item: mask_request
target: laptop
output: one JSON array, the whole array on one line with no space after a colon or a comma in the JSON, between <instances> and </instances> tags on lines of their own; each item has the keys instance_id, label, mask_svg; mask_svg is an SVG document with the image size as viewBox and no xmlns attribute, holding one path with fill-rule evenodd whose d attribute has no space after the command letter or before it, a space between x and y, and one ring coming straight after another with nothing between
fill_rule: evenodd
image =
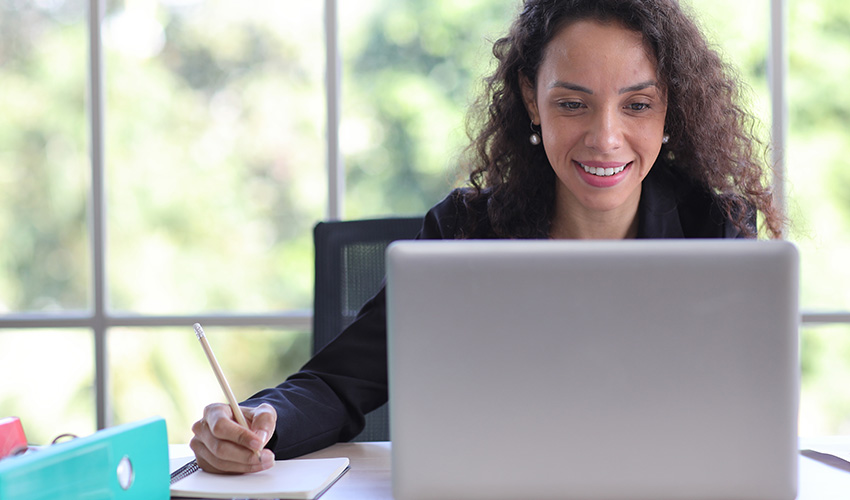
<instances>
[{"instance_id":1,"label":"laptop","mask_svg":"<svg viewBox=\"0 0 850 500\"><path fill-rule=\"evenodd\" d=\"M409 241L393 243L387 250L387 298L393 495L396 500L443 499L624 499L783 500L797 497L798 328L798 253L792 244L780 241L726 240L527 241Z\"/></svg>"}]
</instances>

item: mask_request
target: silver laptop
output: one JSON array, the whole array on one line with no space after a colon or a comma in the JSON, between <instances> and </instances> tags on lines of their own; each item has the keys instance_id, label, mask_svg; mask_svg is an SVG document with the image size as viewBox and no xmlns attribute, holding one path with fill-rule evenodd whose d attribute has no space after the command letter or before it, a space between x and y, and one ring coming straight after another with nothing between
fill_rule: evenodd
<instances>
[{"instance_id":1,"label":"silver laptop","mask_svg":"<svg viewBox=\"0 0 850 500\"><path fill-rule=\"evenodd\" d=\"M433 499L678 499L794 499L797 485L798 325L798 255L794 246L785 242L713 240L575 241L419 241L394 243L387 251L387 291L393 495L396 500Z\"/></svg>"}]
</instances>

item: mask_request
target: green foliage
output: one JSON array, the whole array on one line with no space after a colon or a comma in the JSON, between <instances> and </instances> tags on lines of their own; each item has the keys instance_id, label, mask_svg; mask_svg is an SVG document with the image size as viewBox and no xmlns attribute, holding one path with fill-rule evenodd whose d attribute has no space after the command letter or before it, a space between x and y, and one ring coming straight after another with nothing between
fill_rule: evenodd
<instances>
[{"instance_id":1,"label":"green foliage","mask_svg":"<svg viewBox=\"0 0 850 500\"><path fill-rule=\"evenodd\" d=\"M850 139L850 94L846 91L850 74L850 65L847 61L850 53L850 7L844 2L793 2L791 16L793 27L789 54L791 69L790 89L792 130L801 150L805 151L806 158L794 165L799 172L798 176L811 176L813 168L819 171L817 188L821 193L817 200L804 200L811 205L811 213L816 210L814 204L823 202L822 193L829 194L829 200L844 218L840 225L845 228L850 222L850 166L844 148ZM818 195L806 193L806 197Z\"/></svg>"},{"instance_id":2,"label":"green foliage","mask_svg":"<svg viewBox=\"0 0 850 500\"><path fill-rule=\"evenodd\" d=\"M850 430L850 396L845 389L850 381L850 365L847 361L850 357L850 329L845 325L824 325L805 328L801 331L801 369L802 375L800 423L800 435L847 434Z\"/></svg>"},{"instance_id":3,"label":"green foliage","mask_svg":"<svg viewBox=\"0 0 850 500\"><path fill-rule=\"evenodd\" d=\"M86 33L78 26L56 26L49 29L37 29L44 20L38 11L22 6L21 17L32 19L34 26L17 26L8 10L11 6L5 4L0 9L0 99L3 118L0 122L0 188L4 194L0 214L0 235L5 245L0 257L0 310L21 311L36 309L81 309L86 307L90 270L87 262L86 201L88 182L85 95L86 81L84 41Z\"/></svg>"},{"instance_id":4,"label":"green foliage","mask_svg":"<svg viewBox=\"0 0 850 500\"><path fill-rule=\"evenodd\" d=\"M835 0L805 1L789 1L789 61L788 100L790 143L786 152L789 207L792 215L791 236L800 247L802 256L802 302L804 308L820 310L846 310L850 305L850 269L846 257L850 248L850 175L850 162L845 149L850 142L850 97L845 90L850 79L850 29L850 4Z\"/></svg>"},{"instance_id":5,"label":"green foliage","mask_svg":"<svg viewBox=\"0 0 850 500\"><path fill-rule=\"evenodd\" d=\"M190 327L182 329L119 329L111 331L109 337L111 356L111 397L116 423L138 420L154 414L162 416L168 421L170 443L187 442L191 437L191 424L202 416L204 406L214 402L225 402L224 397L206 358ZM238 399L245 399L262 388L276 385L300 367L309 355L310 339L308 333L254 328L216 328L206 328L209 341Z\"/></svg>"},{"instance_id":6,"label":"green foliage","mask_svg":"<svg viewBox=\"0 0 850 500\"><path fill-rule=\"evenodd\" d=\"M321 11L310 3L296 11L275 1L249 16L233 16L244 8L233 2L206 2L203 9L170 4L150 12L143 3L110 6L104 25L106 104L105 128L109 302L112 309L157 314L213 310L259 312L310 307L312 289L312 227L322 216L325 203L322 66ZM56 3L3 3L0 34L0 110L0 184L4 189L0 228L5 246L0 255L0 309L14 312L89 308L90 261L87 222L89 167L86 101L87 40L84 5L66 15ZM153 329L134 335L110 332L110 390L115 423L157 414L167 416L172 437L185 442L190 423L201 414L196 394L205 395L203 404L221 399L214 382L206 393L183 383L188 373L210 374L208 365L184 362L200 352L190 329L184 333L189 342ZM41 443L62 431L84 434L94 429L94 408L91 354L69 369L58 362L34 373L31 360L63 355L60 345L41 344L42 351L27 351L21 334L0 339L4 373L32 373L20 386L3 389L1 414L19 414L29 426L31 438ZM307 334L271 331L228 346L222 362L238 354L241 363L231 369L234 387L243 398L297 370L310 354ZM63 377L62 398L50 391L56 377ZM75 426L79 410L87 426ZM154 28L146 32L134 32L136 26ZM41 393L42 405L32 402Z\"/></svg>"},{"instance_id":7,"label":"green foliage","mask_svg":"<svg viewBox=\"0 0 850 500\"><path fill-rule=\"evenodd\" d=\"M234 20L229 16L233 3L213 2L205 9L161 9L156 13L165 37L161 49L154 57L134 58L123 51L118 28L128 18L136 22L146 13L117 9L107 21L107 79L109 117L107 141L110 188L110 277L115 308L154 313L193 310L278 310L309 307L312 262L310 229L322 215L324 203L324 146L320 135L321 73L302 59L310 44L320 40L320 31L312 39L298 40L275 28L280 18L268 18L260 11ZM294 12L304 22L318 28L321 19L311 7Z\"/></svg>"},{"instance_id":8,"label":"green foliage","mask_svg":"<svg viewBox=\"0 0 850 500\"><path fill-rule=\"evenodd\" d=\"M347 215L352 218L384 214L419 214L442 199L456 182L458 156L467 142L463 118L484 74L492 41L504 33L519 4L514 1L493 2L484 0L460 2L418 0L401 2L382 0L344 42L344 98L343 131L361 127L367 129L348 141L343 138L347 175Z\"/></svg>"},{"instance_id":9,"label":"green foliage","mask_svg":"<svg viewBox=\"0 0 850 500\"><path fill-rule=\"evenodd\" d=\"M310 308L312 289L312 226L323 217L326 203L324 52L322 2L236 1L123 2L109 0L104 25L106 104L105 129L109 302L112 309L148 314L186 314L195 311L267 311ZM467 143L464 115L492 64L491 43L504 33L520 5L520 0L360 0L339 3L343 75L341 142L346 168L345 218L422 213L465 179L457 157ZM86 105L88 54L85 1L0 1L0 239L0 312L90 309L89 129ZM850 168L845 150L850 141L850 94L844 91L850 75L850 3L841 0L789 1L788 87L791 145L785 153L791 233L802 252L802 300L805 308L850 308L850 269L845 258L850 247ZM203 405L221 398L190 330L129 329L110 332L111 389L116 422L157 414L167 415L172 440L184 442ZM0 332L3 374L38 373L17 387L0 390L0 415L17 413L32 424L31 437L41 442L67 430L84 433L93 427L92 355L86 332L62 331L52 335L42 332ZM766 70L769 0L695 0L683 3L696 13L713 43L736 68L751 91L745 96L767 130L770 112ZM802 346L805 430L836 433L847 428L848 403L842 392L850 346L844 329L807 329ZM240 398L279 381L309 356L307 333L227 329L216 348ZM34 358L44 362L42 370L28 371ZM55 414L62 414L67 426L55 429Z\"/></svg>"}]
</instances>

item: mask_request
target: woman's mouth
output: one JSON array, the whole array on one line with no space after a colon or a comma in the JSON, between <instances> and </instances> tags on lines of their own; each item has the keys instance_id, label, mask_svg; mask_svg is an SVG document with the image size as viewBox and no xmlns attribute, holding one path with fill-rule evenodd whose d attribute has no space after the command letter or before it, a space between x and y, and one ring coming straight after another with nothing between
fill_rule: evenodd
<instances>
[{"instance_id":1,"label":"woman's mouth","mask_svg":"<svg viewBox=\"0 0 850 500\"><path fill-rule=\"evenodd\" d=\"M624 162L602 162L590 161L585 163L574 160L574 165L584 182L593 187L598 188L610 188L616 186L628 176L634 161Z\"/></svg>"},{"instance_id":2,"label":"woman's mouth","mask_svg":"<svg viewBox=\"0 0 850 500\"><path fill-rule=\"evenodd\" d=\"M581 162L577 162L581 168L583 168L586 173L601 177L608 177L621 172L627 167L630 162L622 164L614 164L617 166L605 165L587 165Z\"/></svg>"}]
</instances>

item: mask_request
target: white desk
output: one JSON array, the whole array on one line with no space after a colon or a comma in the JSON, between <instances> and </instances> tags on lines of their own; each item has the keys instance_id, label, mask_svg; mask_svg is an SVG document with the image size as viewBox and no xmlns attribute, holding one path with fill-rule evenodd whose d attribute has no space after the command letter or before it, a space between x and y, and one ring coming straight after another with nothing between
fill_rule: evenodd
<instances>
[{"instance_id":1,"label":"white desk","mask_svg":"<svg viewBox=\"0 0 850 500\"><path fill-rule=\"evenodd\" d=\"M344 456L350 459L351 469L321 497L321 500L392 500L390 466L391 443L387 442L372 442L368 443L341 443L304 456L304 458L319 458ZM799 461L799 491L798 500L815 500L850 499L850 474L812 459L800 456ZM801 439L801 449L812 449L823 452L850 455L850 437L840 437ZM179 456L179 451L189 449L172 447L172 457Z\"/></svg>"},{"instance_id":2,"label":"white desk","mask_svg":"<svg viewBox=\"0 0 850 500\"><path fill-rule=\"evenodd\" d=\"M320 497L320 500L392 500L391 481L391 462L390 458L391 448L390 442L368 442L366 443L340 443L319 451L304 456L304 458L319 458L345 456L349 458L351 469Z\"/></svg>"}]
</instances>

